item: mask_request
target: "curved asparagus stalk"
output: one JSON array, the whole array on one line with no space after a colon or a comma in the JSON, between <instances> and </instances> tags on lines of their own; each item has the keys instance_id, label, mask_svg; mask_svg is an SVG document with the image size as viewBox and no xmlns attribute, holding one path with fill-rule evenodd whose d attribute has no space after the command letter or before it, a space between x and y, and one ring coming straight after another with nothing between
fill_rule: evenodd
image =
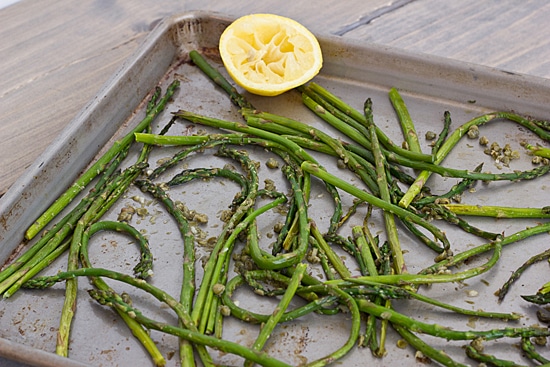
<instances>
[{"instance_id":1,"label":"curved asparagus stalk","mask_svg":"<svg viewBox=\"0 0 550 367\"><path fill-rule=\"evenodd\" d=\"M549 360L541 355L536 351L535 347L529 338L522 338L521 346L526 355L527 356L533 360L534 360L542 364L550 364L550 360Z\"/></svg>"},{"instance_id":2,"label":"curved asparagus stalk","mask_svg":"<svg viewBox=\"0 0 550 367\"><path fill-rule=\"evenodd\" d=\"M84 276L89 277L104 277L125 283L147 292L161 302L169 306L184 323L185 328L191 332L198 333L196 323L193 322L189 313L177 300L164 291L148 283L142 279L138 279L128 275L111 270L100 268L81 268L76 270L57 273L56 275L50 276L37 277L26 282L23 287L31 289L42 289L50 287L57 283ZM198 345L197 350L202 362L206 366L213 367L214 365L210 356L204 346Z\"/></svg>"},{"instance_id":3,"label":"curved asparagus stalk","mask_svg":"<svg viewBox=\"0 0 550 367\"><path fill-rule=\"evenodd\" d=\"M523 264L519 268L515 270L507 281L503 285L495 294L498 295L498 301L502 302L511 286L521 275L528 267L537 262L546 260L550 258L550 250L547 250L539 254L535 255L530 258Z\"/></svg>"},{"instance_id":4,"label":"curved asparagus stalk","mask_svg":"<svg viewBox=\"0 0 550 367\"><path fill-rule=\"evenodd\" d=\"M231 353L253 361L263 366L270 367L291 367L291 366L268 355L227 340L220 339L200 333L194 330L174 326L147 318L138 310L125 303L121 297L109 292L94 290L89 291L90 296L101 304L117 308L126 313L144 326L149 329L157 330L183 338L191 342L204 348L206 346L213 348L226 353Z\"/></svg>"},{"instance_id":5,"label":"curved asparagus stalk","mask_svg":"<svg viewBox=\"0 0 550 367\"><path fill-rule=\"evenodd\" d=\"M176 221L183 241L184 252L183 267L183 276L180 294L180 302L185 310L190 314L192 309L193 300L195 291L195 265L194 236L185 217L177 207L173 201L161 187L148 180L139 180L134 183L143 191L149 192L156 198L162 202L164 206ZM194 366L193 348L188 341L180 340L180 358L182 365ZM179 319L180 325L184 325L184 321Z\"/></svg>"},{"instance_id":6,"label":"curved asparagus stalk","mask_svg":"<svg viewBox=\"0 0 550 367\"><path fill-rule=\"evenodd\" d=\"M140 247L141 259L133 270L144 278L150 276L150 272L152 265L152 256L149 250L147 239L138 231L126 223L120 222L104 221L93 224L84 232L82 240L82 245L80 253L80 259L83 267L92 267L88 253L88 248L89 240L96 232L106 230L112 230L120 232L125 232L138 241ZM123 312L116 310L136 338L141 343L151 356L155 365L161 367L165 365L166 361L146 330L140 324ZM100 290L115 292L100 278L94 276L91 280L96 288Z\"/></svg>"}]
</instances>

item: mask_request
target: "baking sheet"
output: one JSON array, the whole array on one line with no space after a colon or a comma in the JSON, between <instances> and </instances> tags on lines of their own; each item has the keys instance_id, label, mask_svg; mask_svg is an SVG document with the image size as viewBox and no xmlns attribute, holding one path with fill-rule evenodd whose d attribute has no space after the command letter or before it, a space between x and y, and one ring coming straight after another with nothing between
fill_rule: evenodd
<instances>
[{"instance_id":1,"label":"baking sheet","mask_svg":"<svg viewBox=\"0 0 550 367\"><path fill-rule=\"evenodd\" d=\"M65 130L57 142L43 154L0 200L0 260L4 263L21 243L24 230L74 179L97 154L141 119L148 95L157 83L164 87L176 77L183 83L173 101L153 125L157 132L168 121L171 112L180 108L219 118L240 120L238 111L202 73L188 62L187 53L194 48L203 52L219 65L216 49L218 37L230 20L218 14L190 13L167 18L150 35L141 47L120 69ZM545 80L398 50L320 35L325 63L317 82L359 109L367 97L372 98L376 123L397 142L401 133L387 95L389 87L399 88L415 121L420 137L428 130L440 131L443 111L450 110L455 128L475 116L494 110L512 110L538 118L549 118L550 87ZM61 361L49 352L53 351L63 295L63 285L44 291L24 291L0 302L0 355L31 364L45 366L108 365L127 366L148 364L148 357L110 310L97 306L85 293L89 285L82 279L71 341L70 359ZM493 294L514 269L534 254L546 249L545 235L505 248L503 259L488 273L465 283L439 285L423 290L427 294L465 308L520 312L526 316L512 325L524 326L536 323L535 309L521 300L519 294L533 294L546 280L540 274L543 264L539 264L523 276L502 305L497 303ZM322 356L335 349L335 341L346 341L349 325L346 315L317 318L312 316L277 329L266 348L269 352L294 366ZM155 259L153 283L174 295L179 293L181 246L177 230L158 204L137 203L132 197L140 194L136 188L109 212L109 218L115 218L123 205L146 206L149 214L142 218L135 217L132 224L148 234ZM208 215L210 221L200 229L211 237L221 230L220 209L228 206L236 189L230 183L212 180L185 185L171 192L185 200L188 206ZM545 178L520 184L502 183L476 186L476 191L465 195L464 202L476 204L492 204L539 207L548 190ZM90 246L92 261L99 266L130 272L138 256L135 246L122 237L99 234ZM504 323L454 316L413 301L395 302L396 309L426 322L442 323L457 329L488 329ZM299 94L287 93L274 99L247 95L255 107L328 128L301 105ZM395 333L389 333L387 357L376 360L367 349L356 349L342 362L347 366L372 365L417 364L412 348L397 349ZM470 169L484 161L486 170L500 171L476 142L464 139L445 163L452 167ZM510 123L498 122L483 128L483 134L502 144L507 142L520 151L521 140L536 141L530 133ZM401 238L409 271L415 272L432 263L435 255L415 242L403 229ZM314 186L311 213L320 228L325 228L330 213L330 203L321 186ZM145 294L135 294L134 301L144 313L175 323L175 316ZM227 338L249 345L254 341L257 328L238 322L228 322L225 332ZM531 221L482 219L475 222L493 231L515 232L535 223ZM177 342L175 338L152 332L162 352L170 358L167 365L177 365ZM463 344L425 337L461 362L465 362ZM456 253L481 241L448 228L448 233ZM221 166L228 162L205 153L191 157L187 162L190 167ZM270 313L274 304L242 292L238 296L242 304L253 304L261 312ZM430 185L436 192L444 192L457 181L433 176ZM177 123L169 134L195 134L200 128L188 123ZM521 363L518 352L509 348L510 340L491 345ZM266 242L278 217L271 213L261 225ZM529 157L522 153L522 158L511 163L510 169L530 169ZM177 148L155 150L151 163L171 155ZM218 361L227 365L240 365L240 358L219 354ZM271 178L280 183L278 172L262 167L260 179ZM59 259L46 273L53 273L63 268L65 259ZM13 353L13 345L20 345L37 353ZM325 166L337 171L333 161L324 159ZM255 149L259 161L265 160L265 152ZM132 290L120 284L109 283L118 290ZM383 228L375 218L372 225L379 230ZM350 199L344 196L344 205L350 205ZM361 212L350 223L360 220Z\"/></svg>"}]
</instances>

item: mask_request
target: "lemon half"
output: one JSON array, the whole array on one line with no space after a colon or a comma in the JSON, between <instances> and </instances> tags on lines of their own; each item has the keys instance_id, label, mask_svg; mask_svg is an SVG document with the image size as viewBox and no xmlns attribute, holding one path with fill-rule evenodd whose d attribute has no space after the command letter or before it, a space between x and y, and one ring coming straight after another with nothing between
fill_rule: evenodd
<instances>
[{"instance_id":1,"label":"lemon half","mask_svg":"<svg viewBox=\"0 0 550 367\"><path fill-rule=\"evenodd\" d=\"M308 29L292 19L272 14L252 14L241 17L229 25L221 35L219 43L219 51L226 70L235 82L249 92L260 95L269 96L274 96L306 83L319 73L323 62L321 49L317 39Z\"/></svg>"}]
</instances>

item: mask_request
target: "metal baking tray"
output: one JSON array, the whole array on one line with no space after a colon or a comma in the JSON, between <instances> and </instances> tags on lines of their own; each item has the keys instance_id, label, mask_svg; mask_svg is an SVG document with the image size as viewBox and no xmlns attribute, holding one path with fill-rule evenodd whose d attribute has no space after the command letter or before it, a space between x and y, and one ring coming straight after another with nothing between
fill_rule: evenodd
<instances>
[{"instance_id":1,"label":"metal baking tray","mask_svg":"<svg viewBox=\"0 0 550 367\"><path fill-rule=\"evenodd\" d=\"M218 37L231 20L220 14L196 12L167 17L153 30L139 48L118 70L53 143L0 200L0 263L4 264L24 247L23 232L100 152L142 118L145 105L155 85L165 86L177 77L183 83L166 110L154 123L156 132L168 121L171 112L181 108L218 118L238 120L240 116L224 94L188 61L188 51L195 49L201 51L223 71L217 52ZM367 97L372 98L376 123L398 142L402 135L387 95L390 87L398 87L406 101L421 137L429 130L439 132L444 110L451 111L454 129L474 116L494 110L511 110L537 118L550 119L550 84L547 80L336 37L319 35L325 59L323 69L314 80L359 109ZM70 356L66 359L53 355L63 292L63 284L46 291L22 290L11 298L0 301L0 356L36 366L144 366L150 363L148 356L111 311L94 303L85 293L90 284L81 279L78 306L72 332ZM525 317L512 325L522 326L536 323L535 308L522 301L519 294L533 294L547 279L532 269L523 276L502 305L493 294L514 270L530 256L545 249L546 236L542 235L505 248L503 258L490 272L463 283L438 285L423 290L426 294L466 308L521 312ZM322 356L346 339L348 327L346 315L309 319L282 326L272 336L266 350L294 366ZM161 217L161 206L150 206L150 217L134 220L133 224L148 233L155 260L154 284L177 296L179 290L181 246L175 225ZM465 202L539 207L550 196L545 178L530 182L479 185L464 197ZM189 207L207 213L210 219L203 229L213 235L220 228L219 209L232 195L220 195L229 189L220 182L214 180L177 189ZM101 234L90 247L95 264L129 272L137 251L126 239ZM487 329L503 323L457 317L413 301L398 301L396 307L407 314L427 322L442 323L457 329ZM396 348L396 333L390 333L387 344L388 354L382 359L374 358L368 349L356 349L341 362L346 366L373 365L417 365L412 348ZM326 127L303 106L297 93L291 92L272 98L246 95L257 108ZM476 142L464 139L444 163L449 166L470 169L483 161L487 170L500 171ZM528 132L510 123L499 121L487 125L481 132L494 141L511 144L516 150L523 139L538 141ZM403 230L402 239L409 271L415 272L432 263L435 254L415 243ZM330 205L320 186L314 186L311 214L320 226L325 225L330 212ZM257 328L238 322L229 322L225 330L226 338L247 344L253 343ZM138 294L133 299L145 313L175 323L175 316L146 295ZM511 233L531 225L533 221L480 219L475 222L496 231ZM177 366L177 339L152 331L170 366ZM441 348L460 362L466 362L462 348L464 344L427 337L428 341ZM456 252L481 242L449 228L449 235ZM214 166L227 163L205 153L189 158L189 166ZM442 193L457 180L432 176L429 186ZM241 304L252 304L267 314L274 303L260 301L244 293ZM169 134L183 134L197 132L189 123L176 123ZM122 205L134 203L131 196L141 194L134 188L108 215L115 218ZM506 341L493 346L515 360L520 355ZM530 158L522 153L522 158L501 170L530 168ZM169 156L180 148L156 149L150 162ZM215 355L219 362L228 365L240 365L241 359L228 355ZM60 259L44 272L51 274L64 267L66 259ZM275 174L263 166L260 171L264 178ZM264 223L263 232L267 237L270 223ZM110 282L118 290L126 290L124 286Z\"/></svg>"}]
</instances>

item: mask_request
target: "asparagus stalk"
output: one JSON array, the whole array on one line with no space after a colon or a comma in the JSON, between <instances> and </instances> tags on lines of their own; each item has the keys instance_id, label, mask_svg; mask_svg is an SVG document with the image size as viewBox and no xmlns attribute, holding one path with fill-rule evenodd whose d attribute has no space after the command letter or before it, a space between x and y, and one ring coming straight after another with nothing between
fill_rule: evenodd
<instances>
[{"instance_id":1,"label":"asparagus stalk","mask_svg":"<svg viewBox=\"0 0 550 367\"><path fill-rule=\"evenodd\" d=\"M536 208L524 208L500 206L478 205L473 205L449 203L450 204L443 204L444 207L457 215L478 216L500 218L550 218L550 207Z\"/></svg>"},{"instance_id":2,"label":"asparagus stalk","mask_svg":"<svg viewBox=\"0 0 550 367\"><path fill-rule=\"evenodd\" d=\"M479 126L491 121L498 119L506 119L517 123L531 130L543 139L548 140L550 137L550 133L540 127L532 121L514 113L503 111L499 111L479 116L467 122L454 131L436 153L434 164L440 164L471 126ZM418 176L414 184L409 189L398 204L403 207L407 207L420 191L428 179L431 174L429 171L423 171Z\"/></svg>"},{"instance_id":3,"label":"asparagus stalk","mask_svg":"<svg viewBox=\"0 0 550 367\"><path fill-rule=\"evenodd\" d=\"M472 178L464 178L457 184L452 186L450 190L446 193L441 195L435 196L428 196L414 201L413 204L418 207L420 207L426 204L432 203L437 201L441 202L447 200L449 201L454 198L461 195L477 181ZM479 173L483 167L483 163L475 167L474 172Z\"/></svg>"},{"instance_id":4,"label":"asparagus stalk","mask_svg":"<svg viewBox=\"0 0 550 367\"><path fill-rule=\"evenodd\" d=\"M342 261L338 256L327 243L323 237L321 233L313 221L310 225L311 232L317 243L327 257L330 262L334 267L337 272L342 278L346 278L352 276L348 269Z\"/></svg>"},{"instance_id":5,"label":"asparagus stalk","mask_svg":"<svg viewBox=\"0 0 550 367\"><path fill-rule=\"evenodd\" d=\"M445 111L444 114L444 125L442 130L439 135L437 140L434 143L432 147L432 155L436 155L441 146L445 141L449 133L450 128L452 121L451 116L449 111Z\"/></svg>"},{"instance_id":6,"label":"asparagus stalk","mask_svg":"<svg viewBox=\"0 0 550 367\"><path fill-rule=\"evenodd\" d=\"M451 247L444 233L437 227L411 212L396 205L387 202L359 189L353 185L330 174L316 165L310 162L304 161L301 166L302 170L303 170L318 177L324 181L328 182L337 187L342 189L347 192L362 200L396 215L404 220L408 220L425 228L434 234L434 236L442 242L445 248Z\"/></svg>"},{"instance_id":7,"label":"asparagus stalk","mask_svg":"<svg viewBox=\"0 0 550 367\"><path fill-rule=\"evenodd\" d=\"M367 99L364 107L365 115L365 119L370 135L372 150L375 159L377 178L377 182L380 193L380 198L386 202L391 204L391 199L386 176L386 161L379 144L372 112L372 101ZM386 234L388 238L388 242L392 252L395 272L399 274L407 271L400 244L394 217L392 213L385 210L383 214L386 227Z\"/></svg>"},{"instance_id":8,"label":"asparagus stalk","mask_svg":"<svg viewBox=\"0 0 550 367\"><path fill-rule=\"evenodd\" d=\"M424 170L430 174L436 173L444 177L451 177L484 181L496 181L505 180L512 181L529 180L534 179L543 175L550 171L550 167L545 165L535 168L531 170L505 173L494 174L467 170L456 169L426 162L416 161L394 154L390 152L386 156L388 162L397 163L410 168ZM371 153L359 147L348 144L344 144L347 149L354 152L370 161L373 160ZM424 186L417 187L420 194ZM394 168L392 175L396 172Z\"/></svg>"},{"instance_id":9,"label":"asparagus stalk","mask_svg":"<svg viewBox=\"0 0 550 367\"><path fill-rule=\"evenodd\" d=\"M457 213L454 212L448 208L444 205L430 204L423 207L423 212L429 211L431 216L432 214L436 217L440 217L446 221L452 224L456 225L468 233L471 233L485 239L490 240L494 240L501 236L497 233L488 232L478 228L470 224L466 221L459 217Z\"/></svg>"},{"instance_id":10,"label":"asparagus stalk","mask_svg":"<svg viewBox=\"0 0 550 367\"><path fill-rule=\"evenodd\" d=\"M497 358L495 356L484 353L479 351L471 345L465 347L467 356L477 361L486 365L491 365L499 367L528 367L526 366L520 365L513 361L505 360Z\"/></svg>"},{"instance_id":11,"label":"asparagus stalk","mask_svg":"<svg viewBox=\"0 0 550 367\"><path fill-rule=\"evenodd\" d=\"M403 326L409 331L422 333L450 340L473 340L479 338L483 338L486 340L493 340L505 337L515 338L545 336L549 336L550 332L546 329L542 329L537 327L513 328L504 328L488 330L469 330L467 331L450 329L438 324L428 324L399 313L392 309L377 305L365 299L357 299L356 301L360 310L389 320L393 324Z\"/></svg>"},{"instance_id":12,"label":"asparagus stalk","mask_svg":"<svg viewBox=\"0 0 550 367\"><path fill-rule=\"evenodd\" d=\"M254 350L233 342L216 338L191 330L152 320L144 316L141 312L127 304L121 298L114 295L112 293L94 290L90 290L89 293L92 298L102 304L117 308L124 312L149 329L162 331L185 339L197 345L210 347L226 353L231 353L253 361L263 366L270 367L291 367L291 366L264 353L260 352Z\"/></svg>"},{"instance_id":13,"label":"asparagus stalk","mask_svg":"<svg viewBox=\"0 0 550 367\"><path fill-rule=\"evenodd\" d=\"M515 270L509 278L495 294L498 296L498 301L501 302L503 301L508 291L511 286L521 275L528 267L538 262L546 260L550 258L550 250L547 250L539 254L535 255L530 258L523 264L519 268Z\"/></svg>"},{"instance_id":14,"label":"asparagus stalk","mask_svg":"<svg viewBox=\"0 0 550 367\"><path fill-rule=\"evenodd\" d=\"M285 313L301 282L303 275L307 269L307 264L298 264L295 269L286 291L275 310L262 327L262 328L252 347L254 350L261 351L267 340L281 319L284 313ZM247 360L244 365L246 367L251 367L253 361Z\"/></svg>"},{"instance_id":15,"label":"asparagus stalk","mask_svg":"<svg viewBox=\"0 0 550 367\"><path fill-rule=\"evenodd\" d=\"M31 239L40 231L58 214L98 175L105 170L111 160L121 151L127 148L134 140L134 133L143 131L164 109L166 105L179 86L179 81L175 80L167 89L165 95L158 103L134 129L121 139L115 142L111 148L100 158L63 194L27 229L25 236L27 239Z\"/></svg>"},{"instance_id":16,"label":"asparagus stalk","mask_svg":"<svg viewBox=\"0 0 550 367\"><path fill-rule=\"evenodd\" d=\"M425 356L440 363L445 366L450 367L467 367L468 365L461 364L457 362L450 358L447 354L442 351L437 350L429 345L423 341L417 336L406 328L400 325L392 324L393 328L414 348L419 351Z\"/></svg>"},{"instance_id":17,"label":"asparagus stalk","mask_svg":"<svg viewBox=\"0 0 550 367\"><path fill-rule=\"evenodd\" d=\"M149 250L147 239L137 230L125 223L119 222L103 221L92 225L83 233L82 245L80 253L80 259L83 267L92 267L88 253L89 238L99 231L108 230L112 230L125 232L137 240L140 246L141 258L140 263L133 269L144 278L150 275L149 271L152 266L152 257ZM115 309L131 331L134 336L139 340L151 356L155 365L160 367L165 365L166 361L146 330L140 324L125 313ZM92 282L97 289L101 290L114 292L101 278L93 277Z\"/></svg>"},{"instance_id":18,"label":"asparagus stalk","mask_svg":"<svg viewBox=\"0 0 550 367\"><path fill-rule=\"evenodd\" d=\"M147 191L162 202L164 206L176 221L183 241L184 252L183 267L183 276L180 294L180 302L187 313L191 313L195 289L195 265L194 236L191 230L188 222L183 214L177 207L173 201L161 187L147 180L139 180L134 183L143 191ZM194 366L194 361L193 350L188 341L182 339L180 342L180 358L182 365ZM184 321L179 319L180 326L184 326Z\"/></svg>"},{"instance_id":19,"label":"asparagus stalk","mask_svg":"<svg viewBox=\"0 0 550 367\"><path fill-rule=\"evenodd\" d=\"M186 329L193 333L198 333L196 325L192 320L190 315L186 309L174 298L164 291L148 283L142 279L138 279L128 275L111 270L100 268L81 268L76 270L57 273L56 275L50 276L37 277L30 280L24 284L24 288L35 289L42 289L50 287L59 282L68 280L83 276L90 277L104 277L125 283L147 292L161 302L169 306L184 323ZM197 350L202 362L206 366L213 367L214 365L210 356L205 347L202 344L197 346ZM104 291L96 290L100 293ZM107 294L112 294L108 291Z\"/></svg>"},{"instance_id":20,"label":"asparagus stalk","mask_svg":"<svg viewBox=\"0 0 550 367\"><path fill-rule=\"evenodd\" d=\"M523 351L529 358L538 362L542 364L550 364L550 360L549 360L541 355L537 352L535 347L529 338L522 338L521 345Z\"/></svg>"},{"instance_id":21,"label":"asparagus stalk","mask_svg":"<svg viewBox=\"0 0 550 367\"><path fill-rule=\"evenodd\" d=\"M422 153L417 133L412 119L410 115L407 107L399 92L396 88L391 88L389 92L389 98L396 112L401 125L402 130L409 150L414 151L412 152Z\"/></svg>"},{"instance_id":22,"label":"asparagus stalk","mask_svg":"<svg viewBox=\"0 0 550 367\"><path fill-rule=\"evenodd\" d=\"M195 65L201 69L208 77L225 91L229 95L230 99L233 103L241 108L254 108L246 99L243 95L239 94L234 86L230 84L227 80L218 70L211 66L203 56L196 50L189 51L189 56Z\"/></svg>"},{"instance_id":23,"label":"asparagus stalk","mask_svg":"<svg viewBox=\"0 0 550 367\"><path fill-rule=\"evenodd\" d=\"M346 304L351 314L352 324L349 337L345 344L337 350L324 357L307 364L308 367L321 367L330 364L346 355L356 343L359 336L361 324L360 326L361 319L360 310L357 301L351 296L337 287L328 286L328 290L333 294L340 297Z\"/></svg>"}]
</instances>

